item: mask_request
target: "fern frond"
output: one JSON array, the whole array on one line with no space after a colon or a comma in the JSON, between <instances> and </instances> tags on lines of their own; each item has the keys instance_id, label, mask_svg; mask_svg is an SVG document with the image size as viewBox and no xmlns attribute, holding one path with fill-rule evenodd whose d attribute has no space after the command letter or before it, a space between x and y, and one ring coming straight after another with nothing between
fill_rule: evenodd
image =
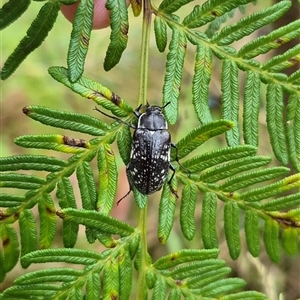
<instances>
[{"instance_id":1,"label":"fern frond","mask_svg":"<svg viewBox=\"0 0 300 300\"><path fill-rule=\"evenodd\" d=\"M92 28L94 9L94 1L90 0L84 0L79 2L74 20L68 52L68 56L67 60L69 73L69 78L71 82L76 82L82 75L84 70L84 66L85 60L87 54L90 37Z\"/></svg>"}]
</instances>

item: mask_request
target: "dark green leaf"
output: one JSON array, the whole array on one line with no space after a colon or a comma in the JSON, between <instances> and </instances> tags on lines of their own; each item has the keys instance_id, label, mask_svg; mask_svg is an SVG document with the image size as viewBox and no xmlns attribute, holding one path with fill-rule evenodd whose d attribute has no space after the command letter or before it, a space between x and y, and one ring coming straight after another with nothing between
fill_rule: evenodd
<instances>
[{"instance_id":1,"label":"dark green leaf","mask_svg":"<svg viewBox=\"0 0 300 300\"><path fill-rule=\"evenodd\" d=\"M270 137L271 144L275 155L277 159L285 165L288 163L288 156L286 142L286 135L284 126L283 113L284 108L283 101L283 93L281 84L275 84L271 83L267 85L266 107L266 111L267 125Z\"/></svg>"},{"instance_id":2,"label":"dark green leaf","mask_svg":"<svg viewBox=\"0 0 300 300\"><path fill-rule=\"evenodd\" d=\"M73 25L69 47L68 56L67 62L68 62L69 73L69 77L71 82L76 82L80 78L83 73L85 60L87 54L92 26L93 22L94 4L94 0L81 0L77 8L74 20Z\"/></svg>"},{"instance_id":3,"label":"dark green leaf","mask_svg":"<svg viewBox=\"0 0 300 300\"><path fill-rule=\"evenodd\" d=\"M254 146L258 146L258 132L260 101L260 81L258 73L253 72L249 71L247 74L244 93L243 117L243 127L244 139L246 144L250 144Z\"/></svg>"},{"instance_id":4,"label":"dark green leaf","mask_svg":"<svg viewBox=\"0 0 300 300\"><path fill-rule=\"evenodd\" d=\"M166 24L164 20L157 16L156 16L154 20L154 28L156 43L157 47L160 52L164 52L165 49L167 44L167 28Z\"/></svg>"},{"instance_id":5,"label":"dark green leaf","mask_svg":"<svg viewBox=\"0 0 300 300\"><path fill-rule=\"evenodd\" d=\"M56 234L56 221L57 219L55 206L51 197L47 194L46 194L39 200L38 205L39 212L40 218L40 225L39 248L41 249L45 249L49 248L52 244Z\"/></svg>"},{"instance_id":6,"label":"dark green leaf","mask_svg":"<svg viewBox=\"0 0 300 300\"><path fill-rule=\"evenodd\" d=\"M259 229L258 216L257 212L249 209L250 210L246 210L245 219L245 234L247 245L249 251L253 257L257 257L259 255L260 251Z\"/></svg>"},{"instance_id":7,"label":"dark green leaf","mask_svg":"<svg viewBox=\"0 0 300 300\"><path fill-rule=\"evenodd\" d=\"M233 123L229 121L223 120L218 120L198 127L194 129L189 133L182 139L177 143L178 153L178 158L180 159L186 156L201 145L206 141L212 137L216 136L225 132L233 127ZM173 151L171 160L175 160L175 154Z\"/></svg>"},{"instance_id":8,"label":"dark green leaf","mask_svg":"<svg viewBox=\"0 0 300 300\"><path fill-rule=\"evenodd\" d=\"M114 218L105 215L95 211L81 210L74 209L68 208L69 209L64 209L59 212L59 216L62 218L70 221L97 229L103 233L116 234L123 236L128 236L134 232L134 228Z\"/></svg>"},{"instance_id":9,"label":"dark green leaf","mask_svg":"<svg viewBox=\"0 0 300 300\"><path fill-rule=\"evenodd\" d=\"M103 214L108 214L111 210L113 206L115 199L118 180L118 176L116 162L114 154L110 144L106 144L99 147L98 154L98 168L99 186L98 197L96 207L97 211Z\"/></svg>"},{"instance_id":10,"label":"dark green leaf","mask_svg":"<svg viewBox=\"0 0 300 300\"><path fill-rule=\"evenodd\" d=\"M27 9L29 6L31 2L30 0L9 0L8 2L3 5L0 11L0 30L2 30L18 19Z\"/></svg>"},{"instance_id":11,"label":"dark green leaf","mask_svg":"<svg viewBox=\"0 0 300 300\"><path fill-rule=\"evenodd\" d=\"M192 240L194 238L195 230L195 222L194 217L196 205L197 197L197 189L196 185L192 184L185 184L182 192L182 196L180 210L180 219L181 229L184 235L188 240Z\"/></svg>"},{"instance_id":12,"label":"dark green leaf","mask_svg":"<svg viewBox=\"0 0 300 300\"><path fill-rule=\"evenodd\" d=\"M163 106L170 102L172 103L165 108L165 116L169 123L174 124L178 117L178 103L179 95L181 87L182 71L186 52L187 42L186 36L184 32L175 28L172 28L172 38L169 47L169 51L167 57L165 79L164 77L163 96Z\"/></svg>"},{"instance_id":13,"label":"dark green leaf","mask_svg":"<svg viewBox=\"0 0 300 300\"><path fill-rule=\"evenodd\" d=\"M227 202L225 203L224 212L224 227L226 239L229 250L230 255L233 260L235 260L239 257L241 249L241 245L239 233L239 208L237 203L235 202Z\"/></svg>"},{"instance_id":14,"label":"dark green leaf","mask_svg":"<svg viewBox=\"0 0 300 300\"><path fill-rule=\"evenodd\" d=\"M279 226L277 222L270 218L268 218L265 222L265 224L263 233L263 237L265 245L266 251L269 256L274 263L278 263L280 258L279 241Z\"/></svg>"},{"instance_id":15,"label":"dark green leaf","mask_svg":"<svg viewBox=\"0 0 300 300\"><path fill-rule=\"evenodd\" d=\"M227 59L223 62L222 71L222 79L221 84L222 96L221 100L222 102L222 118L229 120L235 123L235 127L231 130L226 133L226 138L228 146L235 146L240 143L239 138L239 130L238 126L239 122L239 100L238 77L238 69L236 63Z\"/></svg>"},{"instance_id":16,"label":"dark green leaf","mask_svg":"<svg viewBox=\"0 0 300 300\"><path fill-rule=\"evenodd\" d=\"M104 68L107 72L111 69L120 61L122 53L126 49L128 37L127 35L129 26L128 21L128 13L127 9L126 2L122 0L108 0L106 3L106 7L110 12L110 18L111 22L110 24L111 28L110 43L107 50L105 59L104 64Z\"/></svg>"},{"instance_id":17,"label":"dark green leaf","mask_svg":"<svg viewBox=\"0 0 300 300\"><path fill-rule=\"evenodd\" d=\"M60 200L59 203L62 208L75 208L77 207L75 197L74 195L72 186L68 178L63 177L58 183L57 188L57 196ZM75 243L76 243L78 234L79 226L78 224L64 218L63 221L63 239L64 245L66 248L70 248L74 247Z\"/></svg>"},{"instance_id":18,"label":"dark green leaf","mask_svg":"<svg viewBox=\"0 0 300 300\"><path fill-rule=\"evenodd\" d=\"M209 83L211 79L212 67L212 53L209 47L204 44L200 43L197 45L197 49L195 62L193 84L192 89L193 99L193 103L198 119L202 124L206 124L212 121L212 117L210 113L209 104Z\"/></svg>"},{"instance_id":19,"label":"dark green leaf","mask_svg":"<svg viewBox=\"0 0 300 300\"><path fill-rule=\"evenodd\" d=\"M37 250L37 235L36 222L33 213L28 209L24 209L20 214L19 222L20 226L21 248L21 254L22 256L30 252Z\"/></svg>"},{"instance_id":20,"label":"dark green leaf","mask_svg":"<svg viewBox=\"0 0 300 300\"><path fill-rule=\"evenodd\" d=\"M201 221L202 237L203 243L205 247L205 248L210 249L217 248L218 246L218 241L216 229L216 223L217 203L217 199L215 194L213 193L206 192L203 198L202 209Z\"/></svg>"},{"instance_id":21,"label":"dark green leaf","mask_svg":"<svg viewBox=\"0 0 300 300\"><path fill-rule=\"evenodd\" d=\"M110 126L98 119L84 114L74 113L63 111L56 110L45 107L39 106L28 106L23 108L23 112L29 117L42 123L54 127L61 128L88 134L95 136L100 136L104 135L110 128Z\"/></svg>"},{"instance_id":22,"label":"dark green leaf","mask_svg":"<svg viewBox=\"0 0 300 300\"><path fill-rule=\"evenodd\" d=\"M25 37L21 40L18 46L5 62L1 71L1 79L4 80L8 78L17 68L26 57L33 51L42 44L42 43L47 36L49 32L52 28L56 20L60 7L59 2L55 1L47 1L41 9L38 14L38 15L31 25L27 32Z\"/></svg>"}]
</instances>

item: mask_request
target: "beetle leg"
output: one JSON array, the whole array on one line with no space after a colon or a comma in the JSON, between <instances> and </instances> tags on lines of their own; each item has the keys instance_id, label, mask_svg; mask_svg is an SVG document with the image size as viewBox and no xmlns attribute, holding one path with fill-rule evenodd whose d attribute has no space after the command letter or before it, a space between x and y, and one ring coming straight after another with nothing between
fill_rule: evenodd
<instances>
[{"instance_id":1,"label":"beetle leg","mask_svg":"<svg viewBox=\"0 0 300 300\"><path fill-rule=\"evenodd\" d=\"M176 152L175 160L179 165L181 168L185 170L185 172L189 174L190 176L191 172L187 169L179 162L178 153L178 149L176 145L172 142L171 143L171 147L175 148Z\"/></svg>"},{"instance_id":2,"label":"beetle leg","mask_svg":"<svg viewBox=\"0 0 300 300\"><path fill-rule=\"evenodd\" d=\"M179 198L177 194L177 191L175 190L174 189L171 184L171 183L176 171L172 164L170 164L169 168L170 166L170 168L173 172L172 176L171 177L168 182L168 184L173 195L177 198Z\"/></svg>"},{"instance_id":3,"label":"beetle leg","mask_svg":"<svg viewBox=\"0 0 300 300\"><path fill-rule=\"evenodd\" d=\"M94 110L95 110L106 116L111 118L130 127L134 129L136 129L136 126L127 122L126 122L119 118L118 117L112 116L100 110L95 106Z\"/></svg>"}]
</instances>

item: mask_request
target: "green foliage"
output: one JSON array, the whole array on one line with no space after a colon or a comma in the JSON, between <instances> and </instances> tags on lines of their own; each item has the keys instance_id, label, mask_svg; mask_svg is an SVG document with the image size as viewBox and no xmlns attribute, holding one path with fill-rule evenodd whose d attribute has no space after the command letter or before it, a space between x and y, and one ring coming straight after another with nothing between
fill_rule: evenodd
<instances>
[{"instance_id":1,"label":"green foliage","mask_svg":"<svg viewBox=\"0 0 300 300\"><path fill-rule=\"evenodd\" d=\"M253 257L260 256L262 240L269 258L276 263L280 261L282 248L289 255L299 255L300 217L300 173L290 174L289 163L299 172L300 142L300 71L287 76L281 72L297 63L300 58L299 45L260 64L255 58L300 36L299 20L254 39L237 50L233 43L273 22L285 14L292 4L285 0L249 15L230 25L219 28L238 9L243 10L251 0L209 0L190 9L189 0L162 1L158 8L147 2L131 1L134 15L138 16L144 6L143 50L149 44L150 12L155 15L154 30L158 51L164 52L169 42L162 96L162 105L171 102L164 110L167 121L173 125L178 119L181 104L179 100L186 54L189 43L195 46L194 76L192 82L192 102L196 116L200 124L187 133L177 144L179 159L184 159L182 166L177 163L175 151L170 154L176 172L172 182L163 185L158 214L158 239L163 244L167 242L174 224L177 204L180 197L180 222L182 233L187 240L192 240L201 227L201 238L206 249L183 249L160 258L153 263L147 248L146 233L146 217L147 197L133 188L135 200L140 210L139 225L135 228L110 216L115 201L118 184L117 162L112 145L116 140L122 161L126 164L130 161L131 133L127 124L135 124L134 109L125 100L101 84L82 76L92 27L93 0L83 0L78 6L71 35L66 68L53 66L48 71L53 78L81 96L91 100L121 119L110 124L85 114L67 112L39 106L26 106L22 113L43 124L92 136L86 140L59 134L39 135L25 135L14 139L17 145L27 148L44 149L63 152L70 156L65 160L43 155L18 155L0 158L0 186L3 191L0 195L0 235L3 245L0 251L0 280L4 281L6 274L14 268L20 259L23 268L35 263L57 263L78 264L81 268L61 267L37 270L21 276L0 295L2 299L101 299L130 299L135 266L138 273L137 299L147 299L149 293L153 299L203 299L266 299L265 295L251 291L240 291L246 285L242 279L228 277L230 270L223 261L217 258L219 244L217 230L221 225L218 202L222 202L224 231L229 253L232 259L238 259L241 251L241 231L244 230L247 249ZM55 22L61 3L70 4L76 1L52 0L46 2L29 28L26 35L5 62L1 72L1 79L7 79L28 55L42 43ZM111 19L111 36L103 68L108 71L118 63L127 45L128 13L125 0L111 0L106 3ZM272 147L277 160L285 166L267 167L271 157L256 155L259 139L258 123L263 85L266 85L266 121ZM212 77L213 63L217 60L221 66L222 119L214 121L209 102L209 84ZM29 6L30 2L11 0L1 8L1 30L15 21ZM74 248L78 239L79 225L84 225L88 243L100 243L106 248L102 253ZM147 51L142 51L140 104L146 104L148 61ZM225 133L228 147L206 152L202 144ZM63 249L48 249L53 245L58 218L62 219L62 233ZM240 113L240 90L238 78L242 71L247 75L243 88L243 117ZM74 191L72 174L76 175L81 202L80 204ZM183 8L189 11L181 21L175 13ZM196 218L196 209L201 204L201 225ZM38 226L31 210L38 206ZM283 101L285 92L289 97L288 106ZM20 235L12 225L19 223ZM209 25L205 34L199 27ZM196 154L201 145L203 154ZM17 190L11 193L5 193L10 188Z\"/></svg>"}]
</instances>

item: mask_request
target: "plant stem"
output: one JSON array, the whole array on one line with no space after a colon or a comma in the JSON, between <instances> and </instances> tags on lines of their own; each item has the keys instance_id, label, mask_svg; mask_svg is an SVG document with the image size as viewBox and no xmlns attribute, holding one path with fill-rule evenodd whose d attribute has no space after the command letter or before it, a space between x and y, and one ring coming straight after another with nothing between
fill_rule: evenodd
<instances>
[{"instance_id":1,"label":"plant stem","mask_svg":"<svg viewBox=\"0 0 300 300\"><path fill-rule=\"evenodd\" d=\"M143 0L143 17L142 34L141 53L140 78L139 101L138 105L142 104L147 105L147 87L148 81L149 59L149 46L151 23L151 15L152 13L150 0ZM147 264L148 259L147 258L148 253L147 248L147 203L144 208L140 212L139 219L140 239L141 251L139 259L140 259L140 266L136 299L140 300L145 298L145 291L147 290L145 278L146 274Z\"/></svg>"},{"instance_id":2,"label":"plant stem","mask_svg":"<svg viewBox=\"0 0 300 300\"><path fill-rule=\"evenodd\" d=\"M152 13L150 0L144 0L143 3L143 14L142 35L141 52L140 59L141 57L140 74L140 80L139 97L139 101L138 105L143 104L145 105L147 102L147 89L148 81L149 59L149 46L151 23L151 19Z\"/></svg>"}]
</instances>

